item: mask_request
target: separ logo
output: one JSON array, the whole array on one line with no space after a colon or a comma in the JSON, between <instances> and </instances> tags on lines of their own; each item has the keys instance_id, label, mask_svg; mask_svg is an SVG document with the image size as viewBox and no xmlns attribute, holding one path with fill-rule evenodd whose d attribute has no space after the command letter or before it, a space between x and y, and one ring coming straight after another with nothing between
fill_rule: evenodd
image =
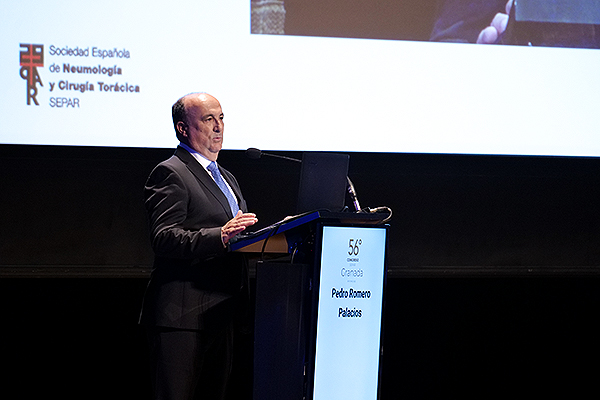
<instances>
[{"instance_id":1,"label":"separ logo","mask_svg":"<svg viewBox=\"0 0 600 400\"><path fill-rule=\"evenodd\" d=\"M36 98L38 92L37 87L37 83L43 86L40 75L37 70L37 67L44 67L44 50L43 45L35 44L20 44L20 67L21 65L20 74L21 78L27 81L27 105L31 105L32 99L35 104L39 106L39 104Z\"/></svg>"}]
</instances>

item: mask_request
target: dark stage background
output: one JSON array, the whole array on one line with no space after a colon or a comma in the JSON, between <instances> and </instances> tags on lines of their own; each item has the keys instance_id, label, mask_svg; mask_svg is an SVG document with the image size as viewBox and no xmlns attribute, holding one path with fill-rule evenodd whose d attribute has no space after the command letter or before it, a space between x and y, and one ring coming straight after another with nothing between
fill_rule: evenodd
<instances>
[{"instance_id":1,"label":"dark stage background","mask_svg":"<svg viewBox=\"0 0 600 400\"><path fill-rule=\"evenodd\" d=\"M600 327L596 322L600 308L600 238L598 200L600 193L600 159L581 158L351 153L350 172L362 206L388 206L394 210L390 232L389 263L385 312L382 400L451 397L536 397L551 395L597 394ZM9 398L41 398L51 394L64 398L149 399L144 337L136 322L152 259L142 199L143 183L153 166L173 153L172 149L137 149L0 145L0 294L2 319L1 352L5 370L0 381ZM249 160L242 151L222 151L219 161L237 176L251 209L259 215L261 226L268 225L294 212L300 166L276 159ZM251 335L240 338L240 368L236 372L238 392L232 398L250 398ZM287 152L279 154L300 158L301 153Z\"/></svg>"}]
</instances>

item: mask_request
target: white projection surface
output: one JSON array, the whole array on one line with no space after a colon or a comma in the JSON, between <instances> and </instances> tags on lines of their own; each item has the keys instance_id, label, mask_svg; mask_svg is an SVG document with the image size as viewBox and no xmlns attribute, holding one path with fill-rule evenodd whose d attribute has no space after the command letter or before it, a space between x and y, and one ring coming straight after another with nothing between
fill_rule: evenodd
<instances>
[{"instance_id":1,"label":"white projection surface","mask_svg":"<svg viewBox=\"0 0 600 400\"><path fill-rule=\"evenodd\" d=\"M551 48L250 34L250 0L95 1L4 1L0 4L0 86L3 100L0 109L0 143L135 147L172 147L176 145L169 108L177 98L192 91L204 91L215 95L222 103L226 122L225 149L247 149L340 151L600 156L600 50Z\"/></svg>"}]
</instances>

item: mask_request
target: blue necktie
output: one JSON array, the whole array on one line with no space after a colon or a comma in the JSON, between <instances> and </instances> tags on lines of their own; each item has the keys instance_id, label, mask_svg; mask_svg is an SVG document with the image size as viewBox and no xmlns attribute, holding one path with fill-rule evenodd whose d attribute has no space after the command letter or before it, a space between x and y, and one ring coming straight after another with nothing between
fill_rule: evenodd
<instances>
[{"instance_id":1,"label":"blue necktie","mask_svg":"<svg viewBox=\"0 0 600 400\"><path fill-rule=\"evenodd\" d=\"M236 215L239 210L239 207L233 195L227 186L215 162L214 161L209 164L207 168L211 173L215 181L223 193L226 197L229 203L232 212L234 216Z\"/></svg>"}]
</instances>

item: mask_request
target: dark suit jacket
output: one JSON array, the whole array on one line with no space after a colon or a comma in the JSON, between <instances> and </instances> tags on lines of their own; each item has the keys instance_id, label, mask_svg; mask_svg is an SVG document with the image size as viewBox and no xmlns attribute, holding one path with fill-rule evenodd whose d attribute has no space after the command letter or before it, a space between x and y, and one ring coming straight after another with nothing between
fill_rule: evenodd
<instances>
[{"instance_id":1,"label":"dark suit jacket","mask_svg":"<svg viewBox=\"0 0 600 400\"><path fill-rule=\"evenodd\" d=\"M150 282L144 300L140 322L147 325L196 330L230 322L238 308L239 299L244 297L245 270L244 259L240 254L230 252L229 248L223 245L221 237L221 227L233 216L226 198L207 171L183 147L178 147L174 156L156 166L148 178L145 188L145 203L150 222L151 243L156 256ZM246 205L237 182L231 173L220 167L222 174L235 193L241 210L246 212Z\"/></svg>"}]
</instances>

